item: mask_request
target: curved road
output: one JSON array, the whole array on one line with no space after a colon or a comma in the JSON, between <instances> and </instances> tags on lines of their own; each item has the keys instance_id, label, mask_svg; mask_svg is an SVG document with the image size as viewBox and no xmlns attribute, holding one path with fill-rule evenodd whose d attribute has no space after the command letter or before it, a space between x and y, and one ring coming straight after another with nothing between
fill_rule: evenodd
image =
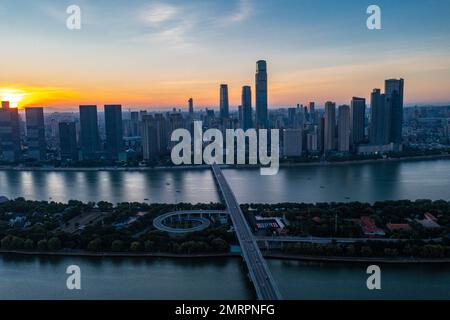
<instances>
[{"instance_id":1,"label":"curved road","mask_svg":"<svg viewBox=\"0 0 450 320\"><path fill-rule=\"evenodd\" d=\"M172 212L161 215L154 219L153 223L154 227L161 231L177 234L182 234L194 232L198 232L208 228L211 223L209 219L198 217L189 217L188 220L200 222L200 225L192 228L183 229L179 229L166 226L163 222L167 219L172 217L176 217L182 215L189 215L212 214L225 214L225 211L209 210L192 210L188 211L184 211Z\"/></svg>"}]
</instances>

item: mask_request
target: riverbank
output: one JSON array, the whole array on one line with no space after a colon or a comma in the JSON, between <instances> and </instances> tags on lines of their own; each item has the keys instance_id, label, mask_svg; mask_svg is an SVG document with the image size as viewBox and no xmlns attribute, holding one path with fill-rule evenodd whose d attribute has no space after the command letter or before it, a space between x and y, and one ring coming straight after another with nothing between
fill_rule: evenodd
<instances>
[{"instance_id":1,"label":"riverbank","mask_svg":"<svg viewBox=\"0 0 450 320\"><path fill-rule=\"evenodd\" d=\"M234 258L241 257L241 253L234 253L230 252L226 253L183 254L159 253L125 253L103 252L96 253L83 251L63 251L59 252L41 251L14 251L0 250L0 255L17 255L43 257L47 256L52 257L69 257L126 258L158 258L181 259L194 259L217 258ZM337 257L329 256L325 257L300 255L272 252L261 252L266 259L277 260L285 260L311 262L332 263L354 263L358 264L365 263L396 264L450 264L450 258L445 259L431 259L409 258L404 257L400 258L372 257Z\"/></svg>"},{"instance_id":2,"label":"riverbank","mask_svg":"<svg viewBox=\"0 0 450 320\"><path fill-rule=\"evenodd\" d=\"M1 171L41 171L48 172L52 171L57 172L68 172L87 171L91 172L106 171L116 171L120 172L139 171L143 172L150 171L177 170L200 170L209 169L210 165L192 165L170 166L142 167L111 167L107 166L101 167L38 167L16 166L1 165L0 168ZM439 155L435 155L417 156L392 158L344 161L325 161L289 163L280 163L280 168L299 167L331 166L338 165L367 164L371 163L384 162L416 161L429 160L450 159L450 154L443 154ZM252 168L259 169L260 165L251 165L245 164L243 165L221 165L222 168L230 168L237 169L241 168L245 169Z\"/></svg>"},{"instance_id":3,"label":"riverbank","mask_svg":"<svg viewBox=\"0 0 450 320\"><path fill-rule=\"evenodd\" d=\"M427 259L413 258L401 257L397 258L375 257L338 257L328 256L324 257L316 256L310 256L290 254L282 253L264 253L263 251L263 256L268 259L286 260L301 261L318 262L327 263L337 262L348 263L369 263L392 264L450 264L450 258L436 259Z\"/></svg>"},{"instance_id":4,"label":"riverbank","mask_svg":"<svg viewBox=\"0 0 450 320\"><path fill-rule=\"evenodd\" d=\"M440 155L434 155L406 157L393 158L371 159L364 160L344 161L332 161L334 162L326 161L322 162L300 163L284 163L280 164L280 167L291 167L314 166L326 166L341 165L362 164L366 164L382 162L401 162L412 161L433 160L446 159L450 159L450 154L444 154Z\"/></svg>"}]
</instances>

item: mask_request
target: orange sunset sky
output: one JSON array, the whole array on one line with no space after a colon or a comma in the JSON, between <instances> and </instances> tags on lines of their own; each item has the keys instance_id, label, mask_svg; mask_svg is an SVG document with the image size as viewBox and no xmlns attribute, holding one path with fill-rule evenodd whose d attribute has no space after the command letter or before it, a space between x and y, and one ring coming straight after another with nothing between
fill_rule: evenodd
<instances>
[{"instance_id":1,"label":"orange sunset sky","mask_svg":"<svg viewBox=\"0 0 450 320\"><path fill-rule=\"evenodd\" d=\"M121 2L95 1L78 1L82 11L82 30L69 31L64 24L68 15L65 11L70 2L46 0L20 3L10 0L0 2L0 100L10 100L13 107L42 106L52 108L75 108L80 104L98 104L119 103L128 108L158 108L185 107L189 98L193 96L196 107L216 107L219 102L219 84L229 84L231 106L240 105L241 86L254 85L255 65L258 59L267 59L269 76L269 103L271 107L285 107L316 100L318 106L329 100L348 104L352 96L368 97L373 88L382 87L386 78L405 78L405 104L450 104L450 24L446 16L450 8L449 2L432 0L426 4L414 0L406 7L392 1L378 1L383 11L383 30L369 31L366 26L367 1L343 1L338 3L329 0L309 1L238 0L226 1L125 1Z\"/></svg>"}]
</instances>

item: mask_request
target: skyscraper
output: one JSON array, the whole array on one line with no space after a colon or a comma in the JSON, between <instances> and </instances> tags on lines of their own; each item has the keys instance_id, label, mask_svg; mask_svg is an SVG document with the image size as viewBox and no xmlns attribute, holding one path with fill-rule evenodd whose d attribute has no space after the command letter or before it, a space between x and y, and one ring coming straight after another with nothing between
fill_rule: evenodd
<instances>
[{"instance_id":1,"label":"skyscraper","mask_svg":"<svg viewBox=\"0 0 450 320\"><path fill-rule=\"evenodd\" d=\"M310 102L309 105L309 120L312 124L316 124L317 120L316 120L315 103L316 102Z\"/></svg>"},{"instance_id":2,"label":"skyscraper","mask_svg":"<svg viewBox=\"0 0 450 320\"><path fill-rule=\"evenodd\" d=\"M353 97L351 103L351 143L352 147L356 147L359 144L363 142L365 138L365 118L366 100L363 98Z\"/></svg>"},{"instance_id":3,"label":"skyscraper","mask_svg":"<svg viewBox=\"0 0 450 320\"><path fill-rule=\"evenodd\" d=\"M283 155L286 157L299 157L302 155L303 149L303 133L301 129L287 129L283 131Z\"/></svg>"},{"instance_id":4,"label":"skyscraper","mask_svg":"<svg viewBox=\"0 0 450 320\"><path fill-rule=\"evenodd\" d=\"M153 160L162 154L166 153L168 145L168 135L167 131L166 120L161 113L154 116L152 115L148 115L143 118L142 132L142 136L143 156L144 160Z\"/></svg>"},{"instance_id":5,"label":"skyscraper","mask_svg":"<svg viewBox=\"0 0 450 320\"><path fill-rule=\"evenodd\" d=\"M350 152L350 107L347 105L340 105L338 112L338 152Z\"/></svg>"},{"instance_id":6,"label":"skyscraper","mask_svg":"<svg viewBox=\"0 0 450 320\"><path fill-rule=\"evenodd\" d=\"M228 85L224 84L223 83L220 87L220 114L221 118L226 119L224 118L229 118L229 106L228 89Z\"/></svg>"},{"instance_id":7,"label":"skyscraper","mask_svg":"<svg viewBox=\"0 0 450 320\"><path fill-rule=\"evenodd\" d=\"M318 120L318 150L319 150L321 154L323 154L325 149L325 120L324 116L320 116Z\"/></svg>"},{"instance_id":8,"label":"skyscraper","mask_svg":"<svg viewBox=\"0 0 450 320\"><path fill-rule=\"evenodd\" d=\"M374 89L371 95L371 113L370 136L370 143L373 145L385 145L389 144L390 130L390 115L389 104L387 103L385 94L381 94L381 89Z\"/></svg>"},{"instance_id":9,"label":"skyscraper","mask_svg":"<svg viewBox=\"0 0 450 320\"><path fill-rule=\"evenodd\" d=\"M297 119L297 109L295 108L288 108L288 124L291 128L295 128L296 127Z\"/></svg>"},{"instance_id":10,"label":"skyscraper","mask_svg":"<svg viewBox=\"0 0 450 320\"><path fill-rule=\"evenodd\" d=\"M336 149L336 136L335 138L336 132L336 104L332 102L326 102L325 107L325 112L324 135L324 151L325 153Z\"/></svg>"},{"instance_id":11,"label":"skyscraper","mask_svg":"<svg viewBox=\"0 0 450 320\"><path fill-rule=\"evenodd\" d=\"M243 129L246 130L253 127L252 112L252 106L251 87L249 86L244 86L242 89L242 99L243 121Z\"/></svg>"},{"instance_id":12,"label":"skyscraper","mask_svg":"<svg viewBox=\"0 0 450 320\"><path fill-rule=\"evenodd\" d=\"M315 112L315 102L310 102L309 105L309 112L310 114L314 114Z\"/></svg>"},{"instance_id":13,"label":"skyscraper","mask_svg":"<svg viewBox=\"0 0 450 320\"><path fill-rule=\"evenodd\" d=\"M385 81L385 90L386 100L389 105L390 113L390 137L389 142L397 143L398 144L402 143L402 137L403 115L404 93L404 79L390 79Z\"/></svg>"},{"instance_id":14,"label":"skyscraper","mask_svg":"<svg viewBox=\"0 0 450 320\"><path fill-rule=\"evenodd\" d=\"M190 98L188 101L189 116L192 117L193 117L194 113L194 105L193 98Z\"/></svg>"},{"instance_id":15,"label":"skyscraper","mask_svg":"<svg viewBox=\"0 0 450 320\"><path fill-rule=\"evenodd\" d=\"M100 142L98 126L97 106L93 105L82 105L79 107L80 121L80 138L79 142L83 157L84 160L94 160L99 157L100 147Z\"/></svg>"},{"instance_id":16,"label":"skyscraper","mask_svg":"<svg viewBox=\"0 0 450 320\"><path fill-rule=\"evenodd\" d=\"M136 137L141 135L140 130L140 122L139 118L140 116L139 112L135 111L133 112L131 112L130 117L131 135L132 137Z\"/></svg>"},{"instance_id":17,"label":"skyscraper","mask_svg":"<svg viewBox=\"0 0 450 320\"><path fill-rule=\"evenodd\" d=\"M9 103L10 102L4 101L2 103L2 107L0 110L0 161L10 162L14 162L20 160L21 156L20 129L19 120L19 116L17 108L10 108Z\"/></svg>"},{"instance_id":18,"label":"skyscraper","mask_svg":"<svg viewBox=\"0 0 450 320\"><path fill-rule=\"evenodd\" d=\"M256 79L256 124L257 128L268 128L268 97L267 68L267 64L265 60L261 60L257 62Z\"/></svg>"},{"instance_id":19,"label":"skyscraper","mask_svg":"<svg viewBox=\"0 0 450 320\"><path fill-rule=\"evenodd\" d=\"M59 122L59 131L60 151L61 161L78 161L78 151L76 133L76 126L75 122Z\"/></svg>"},{"instance_id":20,"label":"skyscraper","mask_svg":"<svg viewBox=\"0 0 450 320\"><path fill-rule=\"evenodd\" d=\"M122 113L122 109L121 105L105 105L104 110L105 121L106 137L106 149L109 160L117 160L119 157L119 153L123 152L123 132Z\"/></svg>"},{"instance_id":21,"label":"skyscraper","mask_svg":"<svg viewBox=\"0 0 450 320\"><path fill-rule=\"evenodd\" d=\"M45 136L44 113L43 108L34 107L36 108L25 108L26 122L26 135L28 147L28 158L38 161L42 161L46 160L46 143Z\"/></svg>"}]
</instances>

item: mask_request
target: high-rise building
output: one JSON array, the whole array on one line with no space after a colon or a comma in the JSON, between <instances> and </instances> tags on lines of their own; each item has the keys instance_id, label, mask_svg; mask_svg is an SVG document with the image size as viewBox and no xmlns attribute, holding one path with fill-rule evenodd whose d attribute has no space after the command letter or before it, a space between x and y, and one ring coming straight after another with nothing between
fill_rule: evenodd
<instances>
[{"instance_id":1,"label":"high-rise building","mask_svg":"<svg viewBox=\"0 0 450 320\"><path fill-rule=\"evenodd\" d=\"M191 98L188 100L188 104L189 116L192 117L193 117L194 113L194 105L193 98Z\"/></svg>"},{"instance_id":2,"label":"high-rise building","mask_svg":"<svg viewBox=\"0 0 450 320\"><path fill-rule=\"evenodd\" d=\"M294 129L297 122L297 109L295 108L288 108L288 126Z\"/></svg>"},{"instance_id":3,"label":"high-rise building","mask_svg":"<svg viewBox=\"0 0 450 320\"><path fill-rule=\"evenodd\" d=\"M323 154L325 150L325 120L324 116L320 116L319 118L318 125L318 150L319 150L321 154Z\"/></svg>"},{"instance_id":4,"label":"high-rise building","mask_svg":"<svg viewBox=\"0 0 450 320\"><path fill-rule=\"evenodd\" d=\"M242 105L239 105L238 108L238 121L241 128L243 127L243 110Z\"/></svg>"},{"instance_id":5,"label":"high-rise building","mask_svg":"<svg viewBox=\"0 0 450 320\"><path fill-rule=\"evenodd\" d=\"M221 118L226 119L224 118L229 118L229 104L228 89L228 85L224 84L223 83L220 87L220 114Z\"/></svg>"},{"instance_id":6,"label":"high-rise building","mask_svg":"<svg viewBox=\"0 0 450 320\"><path fill-rule=\"evenodd\" d=\"M76 132L76 126L75 122L59 122L59 131L60 151L61 161L79 161L78 152Z\"/></svg>"},{"instance_id":7,"label":"high-rise building","mask_svg":"<svg viewBox=\"0 0 450 320\"><path fill-rule=\"evenodd\" d=\"M346 105L341 105L343 106L339 106L338 115L338 152L350 152L350 106Z\"/></svg>"},{"instance_id":8,"label":"high-rise building","mask_svg":"<svg viewBox=\"0 0 450 320\"><path fill-rule=\"evenodd\" d=\"M119 153L123 152L123 133L122 110L122 105L105 105L104 108L105 123L106 139L106 149L107 155L110 160L119 160Z\"/></svg>"},{"instance_id":9,"label":"high-rise building","mask_svg":"<svg viewBox=\"0 0 450 320\"><path fill-rule=\"evenodd\" d=\"M309 120L312 124L316 124L317 122L316 117L315 102L310 102L309 105Z\"/></svg>"},{"instance_id":10,"label":"high-rise building","mask_svg":"<svg viewBox=\"0 0 450 320\"><path fill-rule=\"evenodd\" d=\"M324 153L336 150L336 104L332 102L326 102L325 107L325 113L324 136Z\"/></svg>"},{"instance_id":11,"label":"high-rise building","mask_svg":"<svg viewBox=\"0 0 450 320\"><path fill-rule=\"evenodd\" d=\"M82 154L84 160L93 160L98 159L100 151L100 141L98 125L97 106L93 105L82 105L79 107L80 121L80 137L79 141Z\"/></svg>"},{"instance_id":12,"label":"high-rise building","mask_svg":"<svg viewBox=\"0 0 450 320\"><path fill-rule=\"evenodd\" d=\"M241 104L242 102L243 118L243 129L246 130L253 127L252 106L251 86L244 86L242 89L242 99Z\"/></svg>"},{"instance_id":13,"label":"high-rise building","mask_svg":"<svg viewBox=\"0 0 450 320\"><path fill-rule=\"evenodd\" d=\"M314 126L312 131L309 132L306 136L306 143L308 152L316 153L319 149L318 139L319 137L319 130L318 126Z\"/></svg>"},{"instance_id":14,"label":"high-rise building","mask_svg":"<svg viewBox=\"0 0 450 320\"><path fill-rule=\"evenodd\" d=\"M18 109L16 108L10 108L9 102L3 100L2 104L2 108L0 110L0 161L9 162L14 162L20 160L21 156L21 150L20 127Z\"/></svg>"},{"instance_id":15,"label":"high-rise building","mask_svg":"<svg viewBox=\"0 0 450 320\"><path fill-rule=\"evenodd\" d=\"M315 102L310 102L309 105L309 112L310 114L314 114L315 112Z\"/></svg>"},{"instance_id":16,"label":"high-rise building","mask_svg":"<svg viewBox=\"0 0 450 320\"><path fill-rule=\"evenodd\" d=\"M353 97L351 103L351 144L353 148L365 141L365 118L366 100L363 98Z\"/></svg>"},{"instance_id":17,"label":"high-rise building","mask_svg":"<svg viewBox=\"0 0 450 320\"><path fill-rule=\"evenodd\" d=\"M286 157L299 157L302 155L303 149L303 133L301 129L285 129L283 132L283 155Z\"/></svg>"},{"instance_id":18,"label":"high-rise building","mask_svg":"<svg viewBox=\"0 0 450 320\"><path fill-rule=\"evenodd\" d=\"M130 113L130 136L135 137L140 136L140 127L139 112L135 111Z\"/></svg>"},{"instance_id":19,"label":"high-rise building","mask_svg":"<svg viewBox=\"0 0 450 320\"><path fill-rule=\"evenodd\" d=\"M261 60L257 62L257 67L255 79L256 85L256 128L268 128L268 89L267 64L265 60Z\"/></svg>"},{"instance_id":20,"label":"high-rise building","mask_svg":"<svg viewBox=\"0 0 450 320\"><path fill-rule=\"evenodd\" d=\"M404 97L404 79L390 79L385 81L385 90L386 100L389 105L390 113L390 137L389 141L394 143L401 144L402 142L403 111Z\"/></svg>"},{"instance_id":21,"label":"high-rise building","mask_svg":"<svg viewBox=\"0 0 450 320\"><path fill-rule=\"evenodd\" d=\"M166 123L166 120L162 114L156 114L155 116L151 115L145 116L143 120L142 132L142 136L143 156L144 160L153 160L163 154L167 153L168 141L168 135Z\"/></svg>"},{"instance_id":22,"label":"high-rise building","mask_svg":"<svg viewBox=\"0 0 450 320\"><path fill-rule=\"evenodd\" d=\"M370 135L370 143L373 145L385 145L389 144L390 140L390 112L389 103L387 103L385 94L381 94L381 89L374 89L371 95L371 112Z\"/></svg>"},{"instance_id":23,"label":"high-rise building","mask_svg":"<svg viewBox=\"0 0 450 320\"><path fill-rule=\"evenodd\" d=\"M32 108L25 108L26 124L26 137L28 148L28 153L27 151L28 158L38 161L42 161L46 160L46 147L45 133L44 116L44 112L43 108L39 107Z\"/></svg>"}]
</instances>

